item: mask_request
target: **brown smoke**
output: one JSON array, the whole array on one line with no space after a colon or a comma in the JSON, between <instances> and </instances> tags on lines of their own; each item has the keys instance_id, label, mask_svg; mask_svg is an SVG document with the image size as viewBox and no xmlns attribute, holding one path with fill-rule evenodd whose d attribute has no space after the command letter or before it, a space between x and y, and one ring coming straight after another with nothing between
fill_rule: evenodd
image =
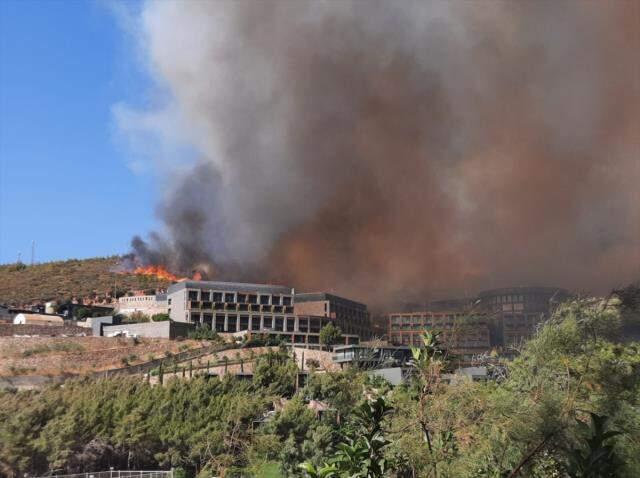
<instances>
[{"instance_id":1,"label":"brown smoke","mask_svg":"<svg viewBox=\"0 0 640 478\"><path fill-rule=\"evenodd\" d=\"M161 210L169 234L133 246L139 254L190 272L200 264L213 264L220 278L279 281L303 289L326 289L379 305L392 300L471 292L479 288L539 283L600 291L640 277L640 213L638 189L640 172L640 2L619 0L610 2L573 0L552 2L357 2L156 2L147 4L143 17L150 62L161 83L169 88L181 113L181 127L191 131L190 141L202 156L198 164L167 197Z\"/></svg>"}]
</instances>

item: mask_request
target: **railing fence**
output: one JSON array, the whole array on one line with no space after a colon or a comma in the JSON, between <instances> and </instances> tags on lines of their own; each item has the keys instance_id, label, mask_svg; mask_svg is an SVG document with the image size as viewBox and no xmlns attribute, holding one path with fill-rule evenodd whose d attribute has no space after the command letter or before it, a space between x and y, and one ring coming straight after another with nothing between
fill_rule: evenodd
<instances>
[{"instance_id":1,"label":"railing fence","mask_svg":"<svg viewBox=\"0 0 640 478\"><path fill-rule=\"evenodd\" d=\"M35 477L38 478L174 478L173 470L167 471L157 471L135 470L108 470L110 471L90 472L73 474L59 475L49 475L42 477Z\"/></svg>"}]
</instances>

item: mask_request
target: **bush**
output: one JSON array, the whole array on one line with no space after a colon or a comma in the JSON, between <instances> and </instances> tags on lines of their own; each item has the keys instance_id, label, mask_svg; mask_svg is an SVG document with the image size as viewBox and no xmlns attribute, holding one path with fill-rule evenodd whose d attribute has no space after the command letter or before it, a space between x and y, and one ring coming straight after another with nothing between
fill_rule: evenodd
<instances>
[{"instance_id":1,"label":"bush","mask_svg":"<svg viewBox=\"0 0 640 478\"><path fill-rule=\"evenodd\" d=\"M313 370L313 369L317 369L320 368L320 364L321 365L319 360L311 358L309 358L305 360L306 367Z\"/></svg>"},{"instance_id":2,"label":"bush","mask_svg":"<svg viewBox=\"0 0 640 478\"><path fill-rule=\"evenodd\" d=\"M150 317L142 312L140 311L136 311L129 315L130 316L125 316L122 321L124 323L139 323L148 322L150 321Z\"/></svg>"},{"instance_id":3,"label":"bush","mask_svg":"<svg viewBox=\"0 0 640 478\"><path fill-rule=\"evenodd\" d=\"M207 340L219 342L223 341L222 337L220 337L216 331L211 330L208 324L202 324L188 334L188 338L196 340Z\"/></svg>"},{"instance_id":4,"label":"bush","mask_svg":"<svg viewBox=\"0 0 640 478\"><path fill-rule=\"evenodd\" d=\"M63 342L59 343L54 343L49 345L45 344L22 351L22 356L26 358L34 355L50 353L61 352L81 352L86 349L80 344L76 342Z\"/></svg>"}]
</instances>

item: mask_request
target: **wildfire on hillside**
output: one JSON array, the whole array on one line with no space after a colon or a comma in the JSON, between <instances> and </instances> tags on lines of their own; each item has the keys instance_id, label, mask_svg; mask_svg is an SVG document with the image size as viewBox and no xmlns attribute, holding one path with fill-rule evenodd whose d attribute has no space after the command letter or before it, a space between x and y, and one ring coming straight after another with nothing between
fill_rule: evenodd
<instances>
[{"instance_id":1,"label":"wildfire on hillside","mask_svg":"<svg viewBox=\"0 0 640 478\"><path fill-rule=\"evenodd\" d=\"M164 266L158 265L152 265L148 266L141 266L137 267L130 273L136 275L151 276L163 280L178 282L189 280L189 277L180 277L167 270ZM194 280L202 280L202 274L195 270L191 279Z\"/></svg>"}]
</instances>

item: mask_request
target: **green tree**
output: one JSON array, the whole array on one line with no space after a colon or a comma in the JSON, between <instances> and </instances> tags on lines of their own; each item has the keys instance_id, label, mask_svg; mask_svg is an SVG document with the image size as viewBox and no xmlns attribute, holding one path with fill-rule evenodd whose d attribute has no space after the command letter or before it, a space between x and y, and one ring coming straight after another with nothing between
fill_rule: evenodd
<instances>
[{"instance_id":1,"label":"green tree","mask_svg":"<svg viewBox=\"0 0 640 478\"><path fill-rule=\"evenodd\" d=\"M301 470L310 478L321 476L327 477L372 478L382 478L390 476L396 465L385 455L385 450L390 442L386 439L383 426L385 418L394 410L382 396L375 400L363 402L353 413L353 427L343 442L337 444L337 452L323 465L315 465L309 461L300 465Z\"/></svg>"},{"instance_id":2,"label":"green tree","mask_svg":"<svg viewBox=\"0 0 640 478\"><path fill-rule=\"evenodd\" d=\"M342 335L341 329L330 322L323 327L320 331L319 337L320 343L330 348L339 341Z\"/></svg>"},{"instance_id":3,"label":"green tree","mask_svg":"<svg viewBox=\"0 0 640 478\"><path fill-rule=\"evenodd\" d=\"M257 357L255 361L253 383L258 387L266 389L270 393L277 396L291 397L295 391L296 382L296 378L298 371L298 367L288 352L286 348L282 347L275 350L270 350L266 353Z\"/></svg>"}]
</instances>

